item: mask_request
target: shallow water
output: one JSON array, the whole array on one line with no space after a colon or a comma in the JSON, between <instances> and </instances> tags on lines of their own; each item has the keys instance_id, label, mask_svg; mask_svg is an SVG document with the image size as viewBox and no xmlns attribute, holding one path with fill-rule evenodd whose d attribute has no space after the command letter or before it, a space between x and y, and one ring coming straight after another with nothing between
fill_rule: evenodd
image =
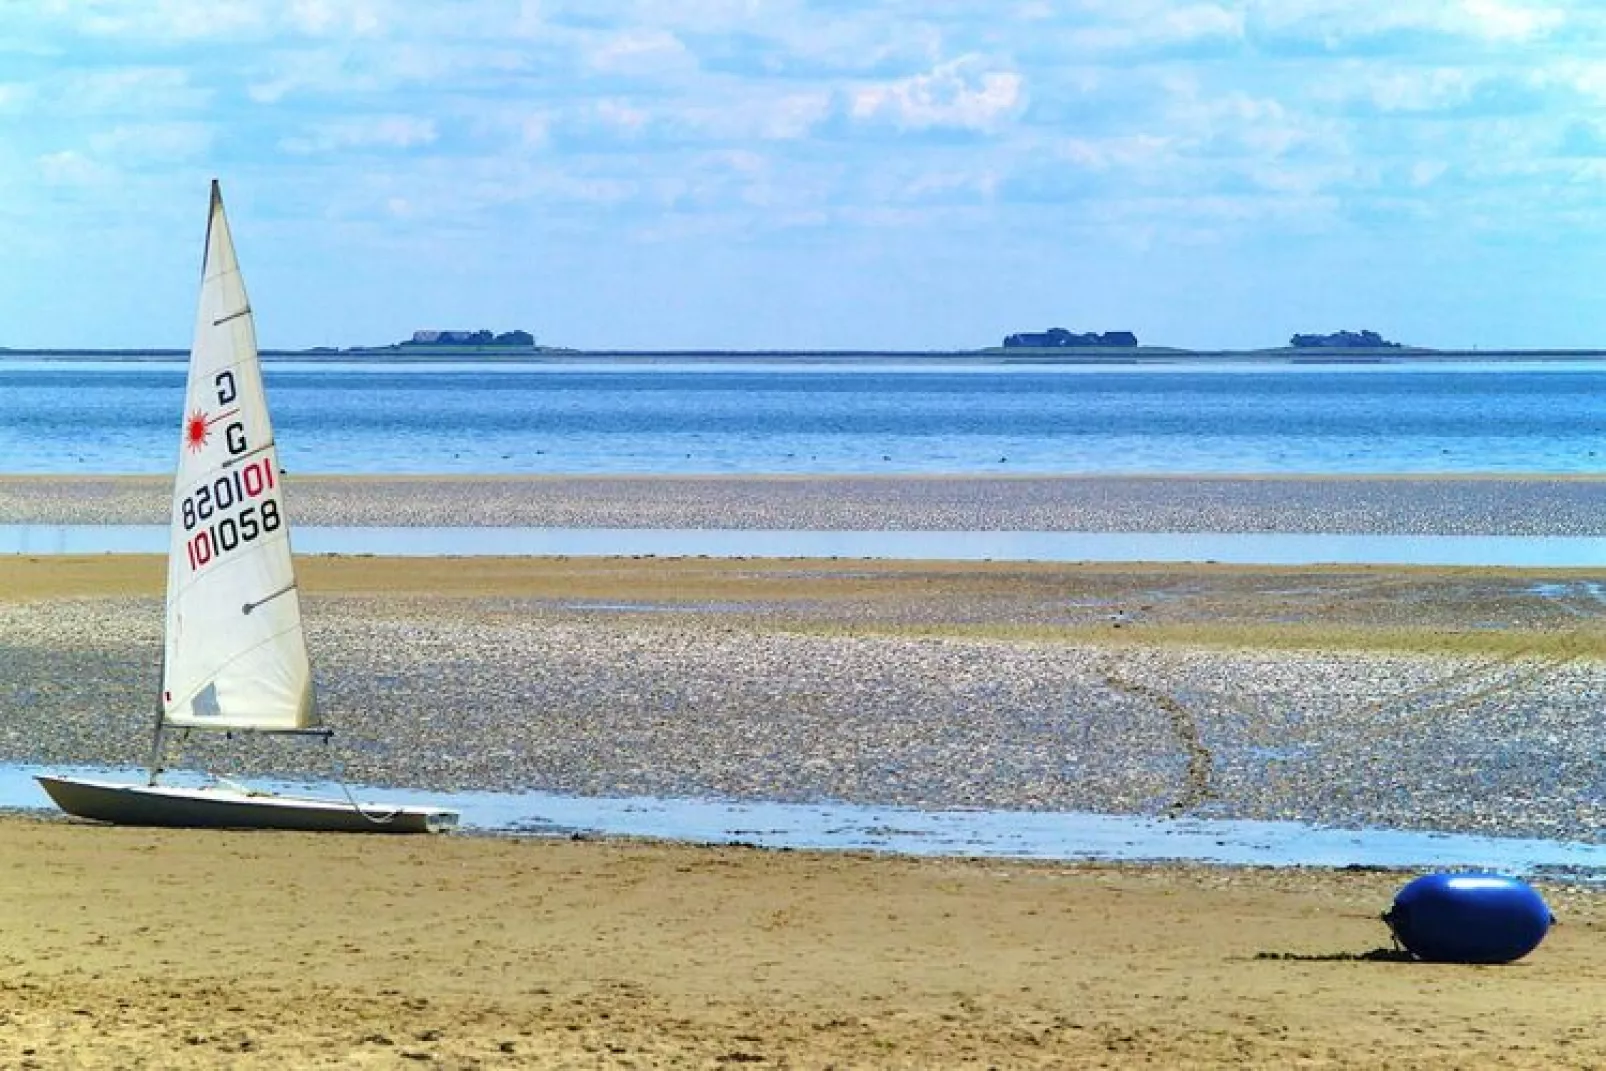
<instances>
[{"instance_id":1,"label":"shallow water","mask_svg":"<svg viewBox=\"0 0 1606 1071\"><path fill-rule=\"evenodd\" d=\"M1211 562L1260 565L1375 564L1555 568L1606 567L1606 540L1584 537L1342 535L1291 533L1105 533L1023 531L901 531L484 527L302 527L294 533L297 553L393 556L630 556L750 558L792 557L933 560L1140 562ZM168 529L157 525L26 525L0 525L0 554L166 553Z\"/></svg>"},{"instance_id":2,"label":"shallow water","mask_svg":"<svg viewBox=\"0 0 1606 1071\"><path fill-rule=\"evenodd\" d=\"M350 786L362 802L434 805L459 810L464 831L507 835L582 835L640 837L695 843L741 843L776 849L862 850L921 856L987 857L1079 861L1181 861L1254 866L1380 867L1394 869L1480 868L1522 876L1549 876L1590 883L1606 881L1606 845L1457 834L1323 828L1299 823L1156 818L1067 812L928 811L831 803L799 804L703 799L593 798L538 793L422 792ZM50 773L143 781L145 771L0 765L0 809L55 812L33 776ZM337 783L252 782L253 787L342 798L343 788Z\"/></svg>"}]
</instances>

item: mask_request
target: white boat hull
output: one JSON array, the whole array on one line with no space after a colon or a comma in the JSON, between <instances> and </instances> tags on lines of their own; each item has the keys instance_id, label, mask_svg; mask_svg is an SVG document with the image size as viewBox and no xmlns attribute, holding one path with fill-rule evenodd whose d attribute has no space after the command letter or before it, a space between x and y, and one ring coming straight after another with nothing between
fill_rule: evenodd
<instances>
[{"instance_id":1,"label":"white boat hull","mask_svg":"<svg viewBox=\"0 0 1606 1071\"><path fill-rule=\"evenodd\" d=\"M36 776L36 780L60 809L74 816L112 824L188 828L261 829L319 832L409 833L441 832L457 826L458 813L435 808L369 803L358 806L346 800L247 792L223 787L189 787L119 783L58 776Z\"/></svg>"}]
</instances>

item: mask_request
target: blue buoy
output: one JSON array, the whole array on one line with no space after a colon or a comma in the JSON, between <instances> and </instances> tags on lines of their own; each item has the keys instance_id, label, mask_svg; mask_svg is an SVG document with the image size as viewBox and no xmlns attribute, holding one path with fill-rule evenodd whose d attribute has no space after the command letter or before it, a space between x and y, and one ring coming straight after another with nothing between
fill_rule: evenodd
<instances>
[{"instance_id":1,"label":"blue buoy","mask_svg":"<svg viewBox=\"0 0 1606 1071\"><path fill-rule=\"evenodd\" d=\"M1517 878L1489 873L1436 873L1417 878L1399 890L1390 911L1383 916L1399 943L1419 959L1436 962L1471 963L1508 963L1523 957L1539 945L1555 919L1537 891Z\"/></svg>"}]
</instances>

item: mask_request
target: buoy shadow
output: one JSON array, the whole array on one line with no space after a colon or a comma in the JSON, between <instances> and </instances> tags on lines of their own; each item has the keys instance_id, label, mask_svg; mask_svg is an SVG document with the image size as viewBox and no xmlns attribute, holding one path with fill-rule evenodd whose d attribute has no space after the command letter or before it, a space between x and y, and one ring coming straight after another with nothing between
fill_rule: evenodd
<instances>
[{"instance_id":1,"label":"buoy shadow","mask_svg":"<svg viewBox=\"0 0 1606 1071\"><path fill-rule=\"evenodd\" d=\"M1360 962L1415 963L1418 959L1406 950L1391 948L1379 948L1363 952L1303 953L1264 951L1255 954L1254 959L1259 960L1302 962Z\"/></svg>"}]
</instances>

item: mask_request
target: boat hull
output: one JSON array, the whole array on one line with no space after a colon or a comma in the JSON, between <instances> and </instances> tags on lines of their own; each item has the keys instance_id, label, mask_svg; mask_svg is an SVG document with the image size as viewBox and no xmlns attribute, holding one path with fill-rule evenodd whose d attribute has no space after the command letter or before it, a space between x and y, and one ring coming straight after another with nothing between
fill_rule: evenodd
<instances>
[{"instance_id":1,"label":"boat hull","mask_svg":"<svg viewBox=\"0 0 1606 1071\"><path fill-rule=\"evenodd\" d=\"M57 806L70 815L111 824L184 828L259 829L317 832L386 833L390 834L443 832L457 826L457 813L435 808L368 803L358 806L346 800L247 792L227 788L129 784L56 776L36 776L36 780Z\"/></svg>"}]
</instances>

